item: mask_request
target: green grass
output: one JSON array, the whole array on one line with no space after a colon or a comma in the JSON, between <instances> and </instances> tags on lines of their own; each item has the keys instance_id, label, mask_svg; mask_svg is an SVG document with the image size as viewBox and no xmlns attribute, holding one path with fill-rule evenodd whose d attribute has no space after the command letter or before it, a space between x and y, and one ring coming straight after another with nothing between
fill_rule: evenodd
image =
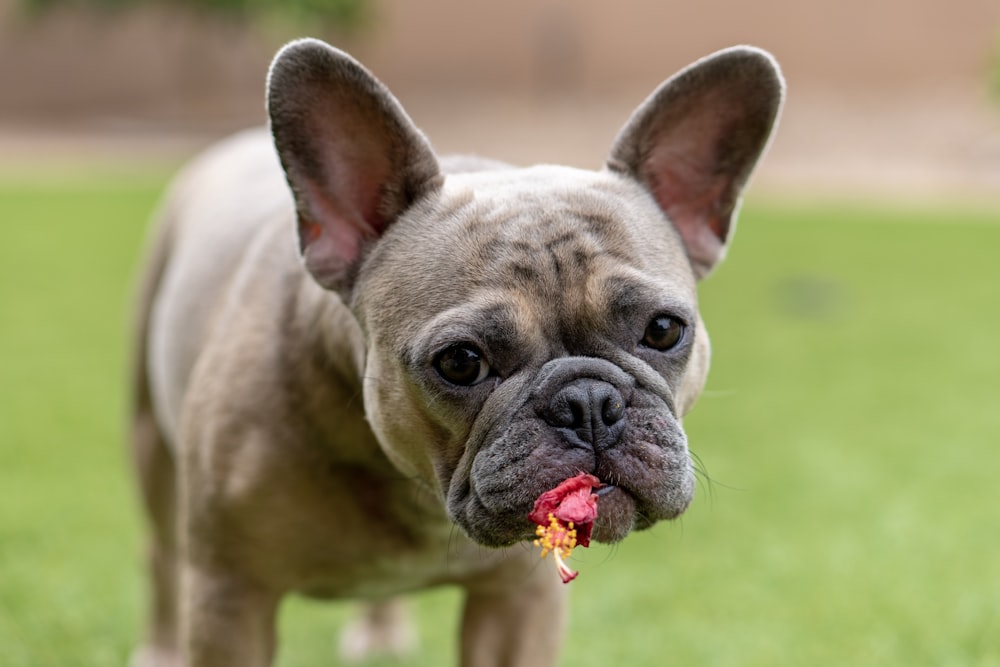
<instances>
[{"instance_id":1,"label":"green grass","mask_svg":"<svg viewBox=\"0 0 1000 667\"><path fill-rule=\"evenodd\" d=\"M930 211L824 204L748 204L730 260L702 289L702 302L716 349L709 389L687 423L691 444L712 481L702 481L695 504L682 520L630 538L617 547L576 551L581 577L572 585L573 613L563 665L864 666L879 665L1000 666L1000 446L999 264L1000 213L938 208ZM35 667L121 666L140 630L142 605L141 534L123 441L124 381L130 278L160 180L89 180L86 185L0 187L0 665ZM335 631L349 615L348 606L289 600L282 613L282 667L332 666ZM447 589L417 596L423 653L409 665L452 663L458 596Z\"/></svg>"}]
</instances>

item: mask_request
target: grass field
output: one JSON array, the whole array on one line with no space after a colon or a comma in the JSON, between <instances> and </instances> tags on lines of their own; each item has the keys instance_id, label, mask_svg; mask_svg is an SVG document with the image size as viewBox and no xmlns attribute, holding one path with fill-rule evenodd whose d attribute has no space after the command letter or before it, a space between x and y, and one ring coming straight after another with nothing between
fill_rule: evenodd
<instances>
[{"instance_id":1,"label":"grass field","mask_svg":"<svg viewBox=\"0 0 1000 667\"><path fill-rule=\"evenodd\" d=\"M693 447L712 481L701 481L698 500L682 520L632 537L618 547L579 550L565 666L649 665L718 666L1000 666L1000 307L1000 212L751 202L745 209L730 260L702 289L703 308L716 346L710 388L686 423ZM141 535L122 439L128 294L144 224L162 181L90 179L53 187L0 185L0 665L32 667L121 666L139 632L142 606ZM283 609L280 666L334 665L334 633L350 612L346 606L290 600ZM423 648L411 665L446 665L453 659L457 595L445 589L416 598Z\"/></svg>"}]
</instances>

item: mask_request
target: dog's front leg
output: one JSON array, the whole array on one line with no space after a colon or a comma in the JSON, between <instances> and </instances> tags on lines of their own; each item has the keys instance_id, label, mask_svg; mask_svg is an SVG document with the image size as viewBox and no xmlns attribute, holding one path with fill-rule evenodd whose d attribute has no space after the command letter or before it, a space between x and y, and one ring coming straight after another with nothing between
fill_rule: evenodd
<instances>
[{"instance_id":1,"label":"dog's front leg","mask_svg":"<svg viewBox=\"0 0 1000 667\"><path fill-rule=\"evenodd\" d=\"M468 587L462 623L461 642L461 667L550 667L556 664L565 628L565 588L553 568L544 567L535 554L529 559L518 559L529 568L512 578L509 574L481 584Z\"/></svg>"},{"instance_id":2,"label":"dog's front leg","mask_svg":"<svg viewBox=\"0 0 1000 667\"><path fill-rule=\"evenodd\" d=\"M183 571L182 591L183 607L181 630L186 657L185 667L266 667L271 665L275 650L275 632L276 612L281 595L260 587L238 575L189 564Z\"/></svg>"}]
</instances>

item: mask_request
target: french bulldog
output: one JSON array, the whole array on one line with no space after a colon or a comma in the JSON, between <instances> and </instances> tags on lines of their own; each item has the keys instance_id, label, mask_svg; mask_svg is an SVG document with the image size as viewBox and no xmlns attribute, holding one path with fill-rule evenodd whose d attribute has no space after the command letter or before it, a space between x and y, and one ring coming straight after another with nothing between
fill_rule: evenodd
<instances>
[{"instance_id":1,"label":"french bulldog","mask_svg":"<svg viewBox=\"0 0 1000 667\"><path fill-rule=\"evenodd\" d=\"M692 500L696 482L681 421L706 382L710 344L697 307L696 286L726 254L743 188L768 142L784 96L784 81L772 56L752 47L734 47L706 57L667 80L627 119L599 172L558 166L518 168L482 159L439 158L389 90L351 56L309 38L286 45L274 59L266 84L270 131L247 131L210 149L179 174L163 203L140 291L131 436L142 497L150 522L151 619L147 636L133 658L136 667L259 667L273 663L278 603L287 593L366 600L342 647L352 657L404 650L411 639L397 595L430 586L456 585L465 591L460 633L461 665L536 667L556 664L566 604L563 583L530 546L535 526L527 519L535 498L568 477L587 472L602 481L592 539L608 543L682 514Z\"/></svg>"}]
</instances>

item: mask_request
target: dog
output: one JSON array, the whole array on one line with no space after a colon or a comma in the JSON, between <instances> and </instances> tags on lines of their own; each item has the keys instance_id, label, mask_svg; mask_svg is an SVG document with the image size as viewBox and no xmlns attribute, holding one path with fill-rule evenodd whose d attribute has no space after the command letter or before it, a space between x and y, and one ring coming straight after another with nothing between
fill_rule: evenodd
<instances>
[{"instance_id":1,"label":"dog","mask_svg":"<svg viewBox=\"0 0 1000 667\"><path fill-rule=\"evenodd\" d=\"M316 39L287 44L275 57L268 76L269 131L249 130L211 148L180 173L164 199L140 290L131 435L139 486L150 525L151 624L132 662L138 667L259 667L271 664L276 646L275 615L285 594L364 599L361 616L345 637L344 651L355 657L406 649L410 638L397 595L430 586L457 585L465 591L459 646L462 665L536 667L556 664L566 603L564 585L530 545L535 526L526 518L539 494L582 471L600 478L599 511L591 537L606 544L685 512L695 492L694 471L681 421L704 387L710 343L697 306L696 286L726 254L743 188L767 145L784 99L784 81L773 57L753 47L734 47L703 58L666 81L627 119L600 172L545 165L522 168L472 158L439 158L387 88L352 57Z\"/></svg>"}]
</instances>

